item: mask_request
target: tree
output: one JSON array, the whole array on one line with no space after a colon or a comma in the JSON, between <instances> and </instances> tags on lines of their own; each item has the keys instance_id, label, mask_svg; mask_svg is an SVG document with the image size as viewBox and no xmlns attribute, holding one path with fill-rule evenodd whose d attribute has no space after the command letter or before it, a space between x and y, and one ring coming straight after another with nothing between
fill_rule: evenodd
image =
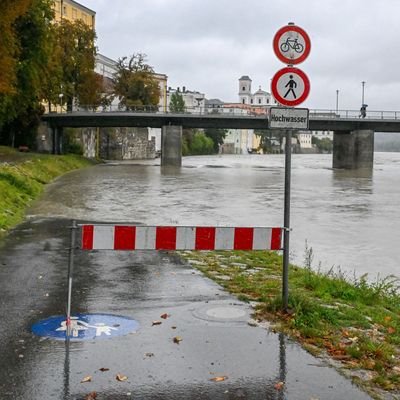
<instances>
[{"instance_id":1,"label":"tree","mask_svg":"<svg viewBox=\"0 0 400 400\"><path fill-rule=\"evenodd\" d=\"M152 67L146 63L146 55L141 53L135 53L130 58L126 57L120 58L117 65L117 71L115 75L115 93L120 99L120 107L124 107L128 110L143 109L143 106L148 106L155 109L158 104L160 96L160 88L158 82L154 76L154 71Z\"/></svg>"},{"instance_id":2,"label":"tree","mask_svg":"<svg viewBox=\"0 0 400 400\"><path fill-rule=\"evenodd\" d=\"M15 21L27 12L32 1L30 0L3 0L1 5L0 22L0 29L1 33L0 38L0 96L15 93L14 84L16 77L16 67L19 50L19 42L15 30Z\"/></svg>"},{"instance_id":3,"label":"tree","mask_svg":"<svg viewBox=\"0 0 400 400\"><path fill-rule=\"evenodd\" d=\"M283 148L282 147L283 141L283 137L285 136L285 132L281 130L258 129L253 132L256 136L260 137L260 146L262 149L264 153L269 153L273 152L273 148L272 141L275 140L279 141L279 149Z\"/></svg>"},{"instance_id":4,"label":"tree","mask_svg":"<svg viewBox=\"0 0 400 400\"><path fill-rule=\"evenodd\" d=\"M320 153L332 153L333 147L333 141L328 138L324 138L320 139L314 136L312 136L312 144L316 146L316 147Z\"/></svg>"},{"instance_id":5,"label":"tree","mask_svg":"<svg viewBox=\"0 0 400 400\"><path fill-rule=\"evenodd\" d=\"M49 85L49 91L46 95L46 99L53 101L56 99L57 93L63 93L68 110L71 110L74 101L83 106L97 106L101 104L101 94L103 90L101 79L96 78L94 74L95 60L97 50L95 44L96 34L94 30L82 21L78 20L72 23L64 19L55 26L56 34L55 53L61 64L61 71L56 61L54 63L55 73L60 79L58 88L57 79Z\"/></svg>"},{"instance_id":6,"label":"tree","mask_svg":"<svg viewBox=\"0 0 400 400\"><path fill-rule=\"evenodd\" d=\"M219 152L219 148L224 142L224 140L227 134L227 129L213 128L209 128L204 130L204 132L206 136L212 139L213 143L214 152L217 153Z\"/></svg>"},{"instance_id":7,"label":"tree","mask_svg":"<svg viewBox=\"0 0 400 400\"><path fill-rule=\"evenodd\" d=\"M43 89L45 85L45 76L42 72L46 69L51 52L51 22L53 18L52 0L30 0L28 8L16 18L12 26L13 37L14 57L12 76L12 89L3 91L0 97L0 118L1 140L4 144L25 144L32 145L34 141L36 128L39 122L39 118L43 111L41 104ZM3 79L3 87L5 82Z\"/></svg>"},{"instance_id":8,"label":"tree","mask_svg":"<svg viewBox=\"0 0 400 400\"><path fill-rule=\"evenodd\" d=\"M173 113L180 113L185 112L185 103L182 95L178 92L175 92L171 95L169 107L169 111Z\"/></svg>"}]
</instances>

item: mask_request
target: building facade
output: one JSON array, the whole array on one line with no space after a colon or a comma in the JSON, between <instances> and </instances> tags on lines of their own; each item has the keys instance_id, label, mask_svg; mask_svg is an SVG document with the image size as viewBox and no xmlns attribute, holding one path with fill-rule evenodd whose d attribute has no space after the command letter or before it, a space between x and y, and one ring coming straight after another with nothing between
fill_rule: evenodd
<instances>
[{"instance_id":1,"label":"building facade","mask_svg":"<svg viewBox=\"0 0 400 400\"><path fill-rule=\"evenodd\" d=\"M83 5L73 0L55 0L53 5L55 13L55 21L60 21L63 19L73 22L77 20L80 20L93 29L95 29L96 16L96 12Z\"/></svg>"}]
</instances>

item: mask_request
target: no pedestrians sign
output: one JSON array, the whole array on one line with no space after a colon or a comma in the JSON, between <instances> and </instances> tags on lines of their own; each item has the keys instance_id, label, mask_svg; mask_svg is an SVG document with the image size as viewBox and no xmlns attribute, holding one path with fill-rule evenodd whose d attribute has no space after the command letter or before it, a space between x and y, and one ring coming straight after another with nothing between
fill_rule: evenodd
<instances>
[{"instance_id":1,"label":"no pedestrians sign","mask_svg":"<svg viewBox=\"0 0 400 400\"><path fill-rule=\"evenodd\" d=\"M287 67L278 71L274 76L271 83L271 91L274 97L277 101L279 103L286 106L296 106L304 102L308 96L310 91L310 82L306 74L300 69L292 67Z\"/></svg>"}]
</instances>

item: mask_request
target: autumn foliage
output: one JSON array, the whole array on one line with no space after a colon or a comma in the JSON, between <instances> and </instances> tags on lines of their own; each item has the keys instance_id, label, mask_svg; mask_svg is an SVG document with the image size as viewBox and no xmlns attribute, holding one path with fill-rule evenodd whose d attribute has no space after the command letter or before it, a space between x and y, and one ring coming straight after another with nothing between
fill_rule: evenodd
<instances>
[{"instance_id":1,"label":"autumn foliage","mask_svg":"<svg viewBox=\"0 0 400 400\"><path fill-rule=\"evenodd\" d=\"M16 76L15 71L15 66L17 61L17 57L20 49L14 26L16 20L27 12L33 0L2 0L1 8L0 23L0 94L9 94L14 92L13 84L14 84Z\"/></svg>"}]
</instances>

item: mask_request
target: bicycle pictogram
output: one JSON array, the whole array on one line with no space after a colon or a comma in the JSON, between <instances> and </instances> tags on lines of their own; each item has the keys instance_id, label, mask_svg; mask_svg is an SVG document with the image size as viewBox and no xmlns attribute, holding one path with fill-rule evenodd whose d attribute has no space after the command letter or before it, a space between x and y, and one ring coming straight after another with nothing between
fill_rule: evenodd
<instances>
[{"instance_id":1,"label":"bicycle pictogram","mask_svg":"<svg viewBox=\"0 0 400 400\"><path fill-rule=\"evenodd\" d=\"M280 46L281 51L286 53L287 52L292 48L295 52L300 53L302 53L304 49L304 46L300 43L298 43L298 39L297 38L293 39L290 39L289 36L286 40L286 42L282 43Z\"/></svg>"}]
</instances>

